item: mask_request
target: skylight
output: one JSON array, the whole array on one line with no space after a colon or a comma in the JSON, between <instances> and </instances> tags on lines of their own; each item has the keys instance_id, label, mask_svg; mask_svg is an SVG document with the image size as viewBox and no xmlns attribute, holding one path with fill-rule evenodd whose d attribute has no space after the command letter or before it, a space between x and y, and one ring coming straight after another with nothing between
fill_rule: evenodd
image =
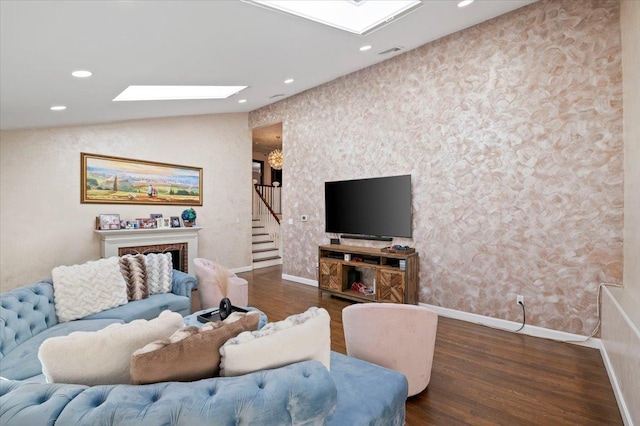
<instances>
[{"instance_id":1,"label":"skylight","mask_svg":"<svg viewBox=\"0 0 640 426\"><path fill-rule=\"evenodd\" d=\"M239 92L248 86L156 86L148 85L138 86L134 85L128 87L116 97L112 101L132 101L155 100L185 100L208 99L224 99Z\"/></svg>"},{"instance_id":2,"label":"skylight","mask_svg":"<svg viewBox=\"0 0 640 426\"><path fill-rule=\"evenodd\" d=\"M395 18L416 8L422 4L421 0L316 0L312 1L304 0L244 0L251 3L284 12L353 33L362 35L388 23Z\"/></svg>"}]
</instances>

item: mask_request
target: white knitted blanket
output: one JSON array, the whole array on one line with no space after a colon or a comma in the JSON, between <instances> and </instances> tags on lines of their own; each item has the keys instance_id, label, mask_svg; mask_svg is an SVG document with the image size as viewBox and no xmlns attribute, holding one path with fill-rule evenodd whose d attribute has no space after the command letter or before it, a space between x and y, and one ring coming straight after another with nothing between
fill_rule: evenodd
<instances>
[{"instance_id":1,"label":"white knitted blanket","mask_svg":"<svg viewBox=\"0 0 640 426\"><path fill-rule=\"evenodd\" d=\"M121 273L118 256L89 262L79 265L55 267L52 271L55 307L59 322L66 322L121 305L127 304L127 285Z\"/></svg>"}]
</instances>

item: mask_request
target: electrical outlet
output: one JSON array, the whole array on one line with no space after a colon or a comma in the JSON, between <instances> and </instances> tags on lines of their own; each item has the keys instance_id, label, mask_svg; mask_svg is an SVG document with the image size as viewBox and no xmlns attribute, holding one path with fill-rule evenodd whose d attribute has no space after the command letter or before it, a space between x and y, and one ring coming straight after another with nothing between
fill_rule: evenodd
<instances>
[{"instance_id":1,"label":"electrical outlet","mask_svg":"<svg viewBox=\"0 0 640 426\"><path fill-rule=\"evenodd\" d=\"M524 296L522 295L517 295L517 304L521 304L524 305Z\"/></svg>"}]
</instances>

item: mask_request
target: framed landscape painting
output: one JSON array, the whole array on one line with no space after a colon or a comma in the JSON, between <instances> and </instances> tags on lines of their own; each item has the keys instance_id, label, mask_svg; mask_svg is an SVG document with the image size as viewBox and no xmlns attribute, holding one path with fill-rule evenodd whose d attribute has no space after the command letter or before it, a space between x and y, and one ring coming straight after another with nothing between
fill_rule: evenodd
<instances>
[{"instance_id":1,"label":"framed landscape painting","mask_svg":"<svg viewBox=\"0 0 640 426\"><path fill-rule=\"evenodd\" d=\"M202 168L191 167L147 161L84 153L81 153L81 203L179 205L202 206Z\"/></svg>"}]
</instances>

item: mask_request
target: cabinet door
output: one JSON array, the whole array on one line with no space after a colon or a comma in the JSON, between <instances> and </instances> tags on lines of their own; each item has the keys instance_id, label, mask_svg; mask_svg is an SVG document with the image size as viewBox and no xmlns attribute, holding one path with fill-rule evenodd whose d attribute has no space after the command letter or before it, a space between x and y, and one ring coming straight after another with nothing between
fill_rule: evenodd
<instances>
[{"instance_id":1,"label":"cabinet door","mask_svg":"<svg viewBox=\"0 0 640 426\"><path fill-rule=\"evenodd\" d=\"M342 284L341 281L341 264L335 261L321 259L319 265L319 270L320 280L319 284L321 288L323 288L337 291L341 291Z\"/></svg>"},{"instance_id":2,"label":"cabinet door","mask_svg":"<svg viewBox=\"0 0 640 426\"><path fill-rule=\"evenodd\" d=\"M379 269L377 275L377 297L378 301L383 302L404 303L405 285L405 276L404 271L397 271L389 269Z\"/></svg>"}]
</instances>

